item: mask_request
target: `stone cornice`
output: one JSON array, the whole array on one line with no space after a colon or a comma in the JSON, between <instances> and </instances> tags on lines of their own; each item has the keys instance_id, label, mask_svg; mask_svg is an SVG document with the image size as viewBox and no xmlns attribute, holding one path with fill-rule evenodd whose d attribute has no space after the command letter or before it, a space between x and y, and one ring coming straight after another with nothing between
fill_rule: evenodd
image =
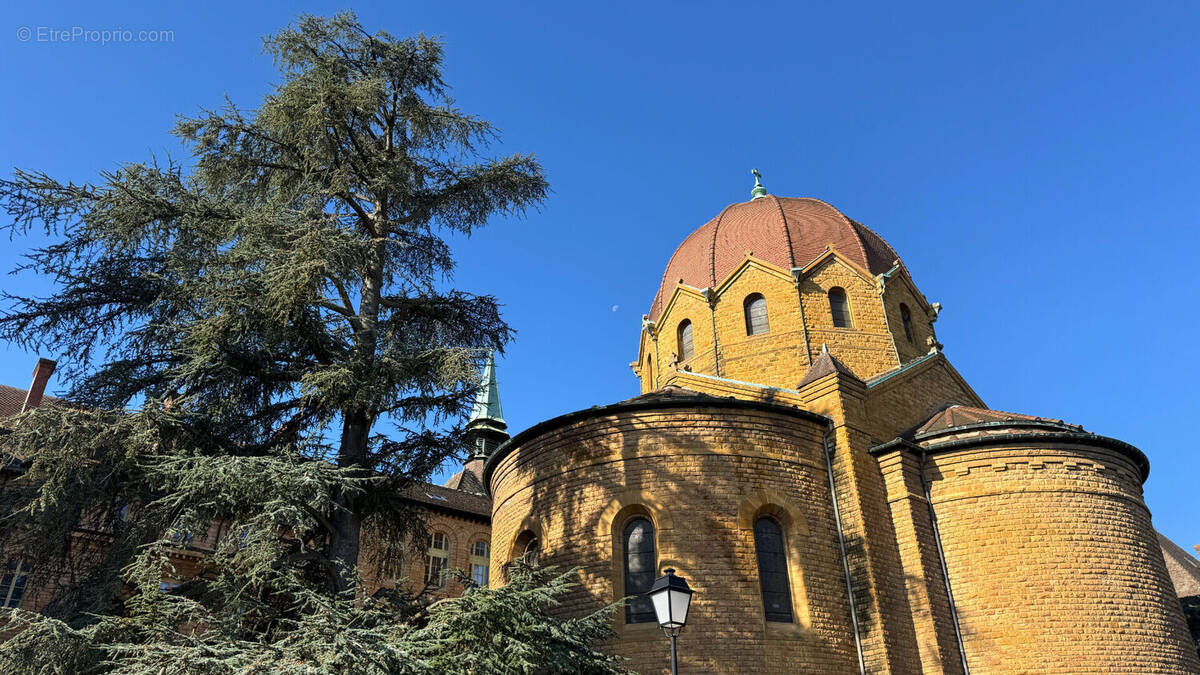
<instances>
[{"instance_id":1,"label":"stone cornice","mask_svg":"<svg viewBox=\"0 0 1200 675\"><path fill-rule=\"evenodd\" d=\"M833 424L830 419L822 415L796 407L767 402L734 398L721 398L704 395L690 396L674 396L667 398L636 398L612 404L575 411L546 420L524 430L499 447L485 462L482 474L484 487L491 497L491 478L496 466L516 448L531 439L569 424L594 418L630 412L687 408L715 408L737 410L755 410L791 416L825 426Z\"/></svg>"}]
</instances>

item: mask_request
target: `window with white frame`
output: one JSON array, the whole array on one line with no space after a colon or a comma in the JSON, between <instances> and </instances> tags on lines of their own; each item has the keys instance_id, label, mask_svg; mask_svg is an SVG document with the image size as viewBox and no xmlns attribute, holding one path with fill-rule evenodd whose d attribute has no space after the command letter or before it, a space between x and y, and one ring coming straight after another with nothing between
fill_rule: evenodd
<instances>
[{"instance_id":1,"label":"window with white frame","mask_svg":"<svg viewBox=\"0 0 1200 675\"><path fill-rule=\"evenodd\" d=\"M471 576L472 580L478 585L482 587L488 586L489 580L490 550L490 546L488 542L484 540L478 540L472 545L470 558Z\"/></svg>"},{"instance_id":2,"label":"window with white frame","mask_svg":"<svg viewBox=\"0 0 1200 675\"><path fill-rule=\"evenodd\" d=\"M3 594L3 608L16 608L20 606L26 587L29 568L23 561L11 561L7 565L0 581L0 594Z\"/></svg>"},{"instance_id":3,"label":"window with white frame","mask_svg":"<svg viewBox=\"0 0 1200 675\"><path fill-rule=\"evenodd\" d=\"M425 581L426 585L439 587L444 585L444 571L448 568L449 546L447 535L441 532L436 532L430 535L430 541L426 556Z\"/></svg>"}]
</instances>

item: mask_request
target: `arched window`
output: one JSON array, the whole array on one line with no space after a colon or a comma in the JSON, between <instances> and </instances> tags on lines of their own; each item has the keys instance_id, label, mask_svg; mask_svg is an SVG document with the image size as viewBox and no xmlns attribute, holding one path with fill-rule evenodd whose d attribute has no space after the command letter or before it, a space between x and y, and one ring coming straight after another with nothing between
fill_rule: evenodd
<instances>
[{"instance_id":1,"label":"arched window","mask_svg":"<svg viewBox=\"0 0 1200 675\"><path fill-rule=\"evenodd\" d=\"M488 586L489 582L490 546L488 542L484 540L477 540L472 546L470 553L470 559L471 577L475 584L482 587Z\"/></svg>"},{"instance_id":2,"label":"arched window","mask_svg":"<svg viewBox=\"0 0 1200 675\"><path fill-rule=\"evenodd\" d=\"M906 338L909 343L912 343L914 339L912 329L911 316L910 311L906 304L900 303L900 309L901 317Z\"/></svg>"},{"instance_id":3,"label":"arched window","mask_svg":"<svg viewBox=\"0 0 1200 675\"><path fill-rule=\"evenodd\" d=\"M514 541L510 556L510 560L518 559L527 564L535 566L539 564L540 560L540 543L537 534L531 530L528 529L521 532Z\"/></svg>"},{"instance_id":4,"label":"arched window","mask_svg":"<svg viewBox=\"0 0 1200 675\"><path fill-rule=\"evenodd\" d=\"M522 552L522 558L525 563L531 566L536 566L540 564L540 542L536 537L532 537L525 545Z\"/></svg>"},{"instance_id":5,"label":"arched window","mask_svg":"<svg viewBox=\"0 0 1200 675\"><path fill-rule=\"evenodd\" d=\"M636 517L628 522L623 531L624 573L624 595L633 596L626 604L626 623L639 623L656 621L656 617L651 601L646 595L654 581L657 566L654 527L650 520L644 517Z\"/></svg>"},{"instance_id":6,"label":"arched window","mask_svg":"<svg viewBox=\"0 0 1200 675\"><path fill-rule=\"evenodd\" d=\"M685 320L679 324L678 331L678 358L680 362L691 358L694 354L692 331L692 325L690 320Z\"/></svg>"},{"instance_id":7,"label":"arched window","mask_svg":"<svg viewBox=\"0 0 1200 675\"><path fill-rule=\"evenodd\" d=\"M769 326L766 299L760 294L756 293L747 297L744 302L744 312L747 335L757 335L769 332Z\"/></svg>"},{"instance_id":8,"label":"arched window","mask_svg":"<svg viewBox=\"0 0 1200 675\"><path fill-rule=\"evenodd\" d=\"M834 327L850 328L853 326L849 304L845 291L839 287L835 287L829 290L828 295Z\"/></svg>"},{"instance_id":9,"label":"arched window","mask_svg":"<svg viewBox=\"0 0 1200 675\"><path fill-rule=\"evenodd\" d=\"M442 587L445 582L443 572L448 568L449 544L446 533L436 532L430 535L430 542L426 553L425 584L429 586Z\"/></svg>"},{"instance_id":10,"label":"arched window","mask_svg":"<svg viewBox=\"0 0 1200 675\"><path fill-rule=\"evenodd\" d=\"M760 581L765 617L767 621L791 623L793 619L792 604L782 529L776 519L766 516L760 516L754 522L754 535Z\"/></svg>"}]
</instances>

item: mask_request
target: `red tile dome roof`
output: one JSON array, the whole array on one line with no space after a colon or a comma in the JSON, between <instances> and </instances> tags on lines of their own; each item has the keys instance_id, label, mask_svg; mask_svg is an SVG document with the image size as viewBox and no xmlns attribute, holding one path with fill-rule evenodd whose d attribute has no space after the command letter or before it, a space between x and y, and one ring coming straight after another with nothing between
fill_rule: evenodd
<instances>
[{"instance_id":1,"label":"red tile dome roof","mask_svg":"<svg viewBox=\"0 0 1200 675\"><path fill-rule=\"evenodd\" d=\"M756 258L786 269L804 266L822 254L828 245L832 245L843 255L875 275L888 271L898 257L892 248L872 230L850 219L828 203L812 198L783 198L768 196L728 206L720 214L687 237L671 257L650 311L650 319L656 320L679 282L698 288L715 287L744 260L748 250Z\"/></svg>"}]
</instances>

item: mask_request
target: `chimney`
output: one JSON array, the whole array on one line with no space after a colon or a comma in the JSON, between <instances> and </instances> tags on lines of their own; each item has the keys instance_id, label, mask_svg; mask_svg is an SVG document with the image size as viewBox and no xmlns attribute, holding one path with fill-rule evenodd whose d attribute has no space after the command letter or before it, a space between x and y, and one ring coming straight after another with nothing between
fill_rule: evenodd
<instances>
[{"instance_id":1,"label":"chimney","mask_svg":"<svg viewBox=\"0 0 1200 675\"><path fill-rule=\"evenodd\" d=\"M1200 545L1195 545L1194 548L1197 552L1197 557L1200 557Z\"/></svg>"},{"instance_id":2,"label":"chimney","mask_svg":"<svg viewBox=\"0 0 1200 675\"><path fill-rule=\"evenodd\" d=\"M49 379L56 367L56 361L43 358L39 358L34 370L32 383L28 391L22 411L22 413L36 407L42 402L46 386Z\"/></svg>"}]
</instances>

